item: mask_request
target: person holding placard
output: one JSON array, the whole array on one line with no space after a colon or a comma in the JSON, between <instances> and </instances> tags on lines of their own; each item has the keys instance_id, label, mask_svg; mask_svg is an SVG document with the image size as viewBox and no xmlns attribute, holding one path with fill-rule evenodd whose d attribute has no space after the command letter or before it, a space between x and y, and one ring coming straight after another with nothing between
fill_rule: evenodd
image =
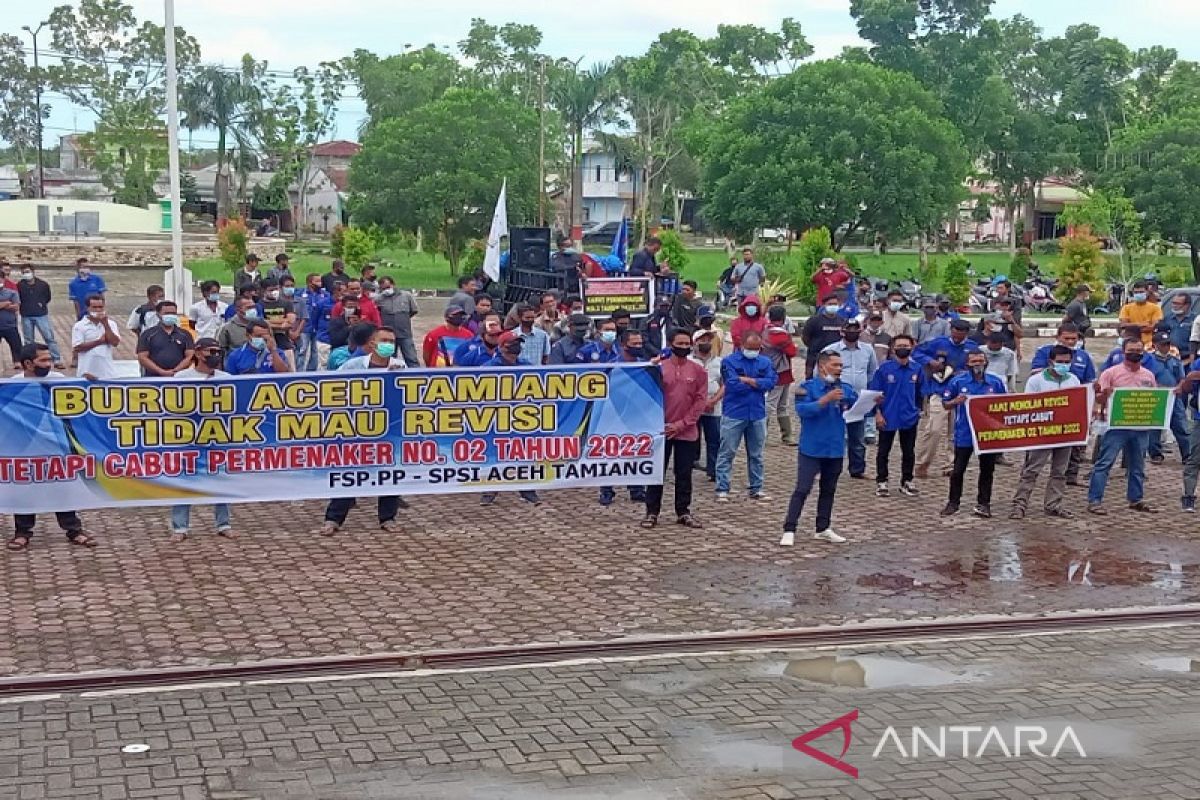
<instances>
[{"instance_id":1,"label":"person holding placard","mask_svg":"<svg viewBox=\"0 0 1200 800\"><path fill-rule=\"evenodd\" d=\"M1119 454L1124 452L1127 460L1127 497L1130 509L1145 513L1157 513L1143 500L1147 441L1145 429L1108 429L1101 440L1099 452L1091 474L1088 492L1088 512L1100 516L1108 514L1102 505L1109 474ZM1152 389L1157 385L1154 373L1142 366L1145 353L1141 337L1125 340L1123 347L1124 361L1103 371L1096 383L1096 417L1104 417L1107 400L1113 390L1119 388L1133 388Z\"/></svg>"}]
</instances>

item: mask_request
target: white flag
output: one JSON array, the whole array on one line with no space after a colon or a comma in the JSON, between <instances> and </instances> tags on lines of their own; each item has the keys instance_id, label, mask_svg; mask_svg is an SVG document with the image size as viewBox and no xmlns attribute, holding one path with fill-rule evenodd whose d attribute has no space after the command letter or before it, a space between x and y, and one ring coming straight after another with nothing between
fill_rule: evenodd
<instances>
[{"instance_id":1,"label":"white flag","mask_svg":"<svg viewBox=\"0 0 1200 800\"><path fill-rule=\"evenodd\" d=\"M506 205L506 178L502 186L497 202L491 224L483 266L484 272L494 281L500 281L500 246L501 238L509 235Z\"/></svg>"}]
</instances>

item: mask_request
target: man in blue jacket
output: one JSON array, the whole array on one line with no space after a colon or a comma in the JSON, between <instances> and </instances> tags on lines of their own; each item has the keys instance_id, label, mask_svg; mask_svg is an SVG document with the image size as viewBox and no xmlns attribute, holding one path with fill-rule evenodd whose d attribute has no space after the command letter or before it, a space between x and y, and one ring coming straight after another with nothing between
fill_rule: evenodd
<instances>
[{"instance_id":1,"label":"man in blue jacket","mask_svg":"<svg viewBox=\"0 0 1200 800\"><path fill-rule=\"evenodd\" d=\"M893 357L882 364L872 377L866 388L883 393L877 400L878 408L875 416L879 439L876 457L876 496L888 497L889 461L894 440L899 436L901 453L901 494L912 498L920 494L914 483L917 431L921 413L921 389L923 381L922 369L913 362L911 356L916 341L909 335L900 335L892 339Z\"/></svg>"},{"instance_id":2,"label":"man in blue jacket","mask_svg":"<svg viewBox=\"0 0 1200 800\"><path fill-rule=\"evenodd\" d=\"M1171 331L1159 330L1153 334L1154 347L1143 360L1143 365L1154 372L1158 387L1175 388L1182 384L1186 371L1182 359L1172 353L1173 343ZM1185 403L1176 401L1173 405L1170 427L1177 444L1182 462L1187 463L1190 451L1190 430ZM1165 460L1162 442L1163 434L1161 430L1148 431L1148 453L1150 462L1154 464L1162 464Z\"/></svg>"},{"instance_id":3,"label":"man in blue jacket","mask_svg":"<svg viewBox=\"0 0 1200 800\"><path fill-rule=\"evenodd\" d=\"M843 543L847 540L831 528L831 518L837 484L846 450L846 424L842 414L857 401L857 394L853 387L841 380L842 360L840 353L825 350L818 357L816 375L796 388L795 406L801 425L796 485L790 500L780 546L793 546L798 521L815 479L820 476L814 539L831 543Z\"/></svg>"},{"instance_id":4,"label":"man in blue jacket","mask_svg":"<svg viewBox=\"0 0 1200 800\"><path fill-rule=\"evenodd\" d=\"M501 316L494 312L490 312L482 318L480 331L474 338L467 340L457 347L453 355L453 364L457 367L478 367L487 365L497 355L500 338L503 334Z\"/></svg>"},{"instance_id":5,"label":"man in blue jacket","mask_svg":"<svg viewBox=\"0 0 1200 800\"><path fill-rule=\"evenodd\" d=\"M941 516L951 516L958 512L962 495L965 473L974 450L973 438L967 415L966 403L969 397L1007 393L1006 384L1000 377L986 373L987 358L980 350L967 355L967 370L951 379L943 391L941 401L944 407L955 414L953 429L954 455L953 470L950 477L950 492L947 504L941 512ZM998 456L994 453L981 453L976 505L973 512L975 516L989 519L992 515L990 507L995 466Z\"/></svg>"},{"instance_id":6,"label":"man in blue jacket","mask_svg":"<svg viewBox=\"0 0 1200 800\"><path fill-rule=\"evenodd\" d=\"M716 502L729 502L730 474L734 456L744 437L746 442L750 498L757 500L768 500L769 496L763 491L764 472L763 451L766 434L766 408L765 397L777 382L777 373L769 358L761 355L762 339L759 333L750 331L742 335L740 348L724 360L721 369L725 391L721 429L721 444L716 467Z\"/></svg>"}]
</instances>

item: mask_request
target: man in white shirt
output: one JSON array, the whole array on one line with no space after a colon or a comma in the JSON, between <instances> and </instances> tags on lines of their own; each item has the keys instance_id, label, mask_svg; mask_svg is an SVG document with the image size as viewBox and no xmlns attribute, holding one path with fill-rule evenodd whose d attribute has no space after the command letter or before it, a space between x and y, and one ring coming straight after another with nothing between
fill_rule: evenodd
<instances>
[{"instance_id":1,"label":"man in white shirt","mask_svg":"<svg viewBox=\"0 0 1200 800\"><path fill-rule=\"evenodd\" d=\"M1062 507L1066 484L1066 474L1073 448L1069 446L1027 451L1018 486L1014 497L1010 519L1021 519L1026 516L1029 499L1036 485L1039 475L1046 464L1050 463L1050 476L1045 490L1044 507L1046 516L1061 518L1072 518L1074 513ZM1047 368L1030 375L1024 390L1029 393L1052 391L1080 386L1080 381L1071 371L1075 350L1062 345L1054 345L1050 351Z\"/></svg>"},{"instance_id":2,"label":"man in white shirt","mask_svg":"<svg viewBox=\"0 0 1200 800\"><path fill-rule=\"evenodd\" d=\"M231 378L230 374L219 369L223 360L220 346L215 338L200 338L195 344L192 365L174 374L176 380L216 380ZM169 542L180 543L186 540L189 532L192 505L178 505L173 507L171 516L172 530ZM216 533L222 537L231 539L236 537L231 525L231 516L230 505L223 503L213 504Z\"/></svg>"},{"instance_id":3,"label":"man in white shirt","mask_svg":"<svg viewBox=\"0 0 1200 800\"><path fill-rule=\"evenodd\" d=\"M117 377L113 357L114 350L120 343L119 325L106 314L104 297L98 294L88 295L85 315L72 327L72 348L77 360L77 375L92 380L109 380Z\"/></svg>"},{"instance_id":4,"label":"man in white shirt","mask_svg":"<svg viewBox=\"0 0 1200 800\"><path fill-rule=\"evenodd\" d=\"M61 373L52 371L52 358L48 347L43 344L30 342L24 345L20 353L19 366L23 370L10 379L16 381L40 381L50 379L60 379L64 377ZM71 544L86 547L96 547L96 541L83 531L83 526L76 511L60 511L55 513L58 525L63 530ZM7 544L7 549L14 551L22 551L28 548L36 523L36 514L13 514L15 533Z\"/></svg>"},{"instance_id":5,"label":"man in white shirt","mask_svg":"<svg viewBox=\"0 0 1200 800\"><path fill-rule=\"evenodd\" d=\"M368 354L350 358L339 367L339 371L358 371L370 369L385 369L392 370L405 369L407 365L403 357L396 358L397 346L397 340L395 331L388 327L381 327L376 329L368 346Z\"/></svg>"},{"instance_id":6,"label":"man in white shirt","mask_svg":"<svg viewBox=\"0 0 1200 800\"><path fill-rule=\"evenodd\" d=\"M187 314L192 324L197 338L216 338L221 328L226 322L225 316L228 305L220 300L220 284L214 280L204 281L201 287L201 299L189 308Z\"/></svg>"}]
</instances>

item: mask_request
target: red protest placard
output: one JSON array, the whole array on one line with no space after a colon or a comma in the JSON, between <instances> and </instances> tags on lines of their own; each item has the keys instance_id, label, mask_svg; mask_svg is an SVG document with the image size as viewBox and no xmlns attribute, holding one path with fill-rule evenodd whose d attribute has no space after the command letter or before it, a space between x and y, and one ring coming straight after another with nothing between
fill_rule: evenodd
<instances>
[{"instance_id":1,"label":"red protest placard","mask_svg":"<svg viewBox=\"0 0 1200 800\"><path fill-rule=\"evenodd\" d=\"M977 396L967 399L967 411L976 453L991 453L1086 445L1088 440L1090 411L1090 387L1078 386L1049 392Z\"/></svg>"}]
</instances>

